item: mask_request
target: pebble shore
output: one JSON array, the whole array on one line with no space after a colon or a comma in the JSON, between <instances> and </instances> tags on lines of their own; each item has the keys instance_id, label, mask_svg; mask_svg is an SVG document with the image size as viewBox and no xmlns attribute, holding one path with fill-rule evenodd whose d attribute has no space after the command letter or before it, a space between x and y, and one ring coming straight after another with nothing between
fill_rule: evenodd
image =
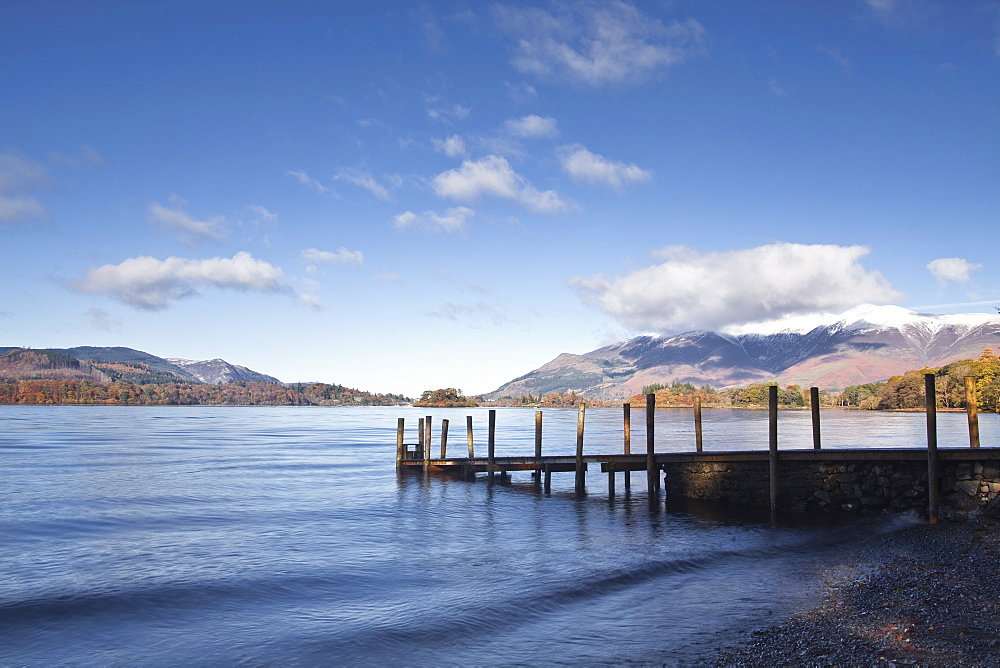
<instances>
[{"instance_id":1,"label":"pebble shore","mask_svg":"<svg viewBox=\"0 0 1000 668\"><path fill-rule=\"evenodd\" d=\"M771 627L752 631L738 642L721 650L710 663L719 666L878 666L907 665L950 666L1000 666L1000 522L985 519L977 523L920 525L870 538L849 549L836 563L824 569L820 605Z\"/></svg>"}]
</instances>

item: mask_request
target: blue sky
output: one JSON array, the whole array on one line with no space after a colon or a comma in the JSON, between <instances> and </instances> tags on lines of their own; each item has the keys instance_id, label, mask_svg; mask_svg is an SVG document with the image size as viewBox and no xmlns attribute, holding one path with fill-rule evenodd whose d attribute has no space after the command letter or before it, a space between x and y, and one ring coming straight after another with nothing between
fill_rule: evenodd
<instances>
[{"instance_id":1,"label":"blue sky","mask_svg":"<svg viewBox=\"0 0 1000 668\"><path fill-rule=\"evenodd\" d=\"M0 344L31 347L128 346L166 357L224 358L287 381L314 380L412 396L440 386L485 393L565 352L582 353L639 333L738 328L814 313L837 313L862 303L896 304L930 313L993 312L1000 298L994 237L1000 211L1000 2L914 0L625 2L66 2L7 0L0 4L0 227L2 238Z\"/></svg>"}]
</instances>

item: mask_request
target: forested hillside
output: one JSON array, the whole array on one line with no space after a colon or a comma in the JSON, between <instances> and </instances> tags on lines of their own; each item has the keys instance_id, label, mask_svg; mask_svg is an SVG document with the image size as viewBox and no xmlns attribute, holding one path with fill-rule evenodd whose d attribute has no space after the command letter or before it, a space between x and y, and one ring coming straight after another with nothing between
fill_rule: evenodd
<instances>
[{"instance_id":1,"label":"forested hillside","mask_svg":"<svg viewBox=\"0 0 1000 668\"><path fill-rule=\"evenodd\" d=\"M409 398L395 394L377 394L349 388L337 384L313 383L290 386L275 382L245 381L216 384L182 381L172 374L156 370L141 362L79 360L60 351L46 350L12 349L0 356L0 404L45 405L68 404L168 405L394 405L411 403Z\"/></svg>"},{"instance_id":2,"label":"forested hillside","mask_svg":"<svg viewBox=\"0 0 1000 668\"><path fill-rule=\"evenodd\" d=\"M306 405L315 406L332 406L407 405L413 400L398 394L376 394L331 384L315 383L298 386L255 382L240 382L223 384L169 383L138 384L127 382L98 382L87 380L59 380L55 379L9 380L0 379L0 404L39 405L83 404L88 405L189 405L272 406Z\"/></svg>"}]
</instances>

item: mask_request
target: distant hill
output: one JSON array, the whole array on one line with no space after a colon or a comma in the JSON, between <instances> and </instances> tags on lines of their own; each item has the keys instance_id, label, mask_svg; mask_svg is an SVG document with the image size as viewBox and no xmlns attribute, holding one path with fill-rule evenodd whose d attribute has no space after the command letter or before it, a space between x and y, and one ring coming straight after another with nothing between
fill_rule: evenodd
<instances>
[{"instance_id":1,"label":"distant hill","mask_svg":"<svg viewBox=\"0 0 1000 668\"><path fill-rule=\"evenodd\" d=\"M793 384L831 389L878 381L924 366L937 367L959 359L976 358L985 347L1000 349L1000 316L984 314L942 315L921 314L898 307L865 305L849 311L825 323L819 323L809 329L731 335L708 331L693 331L670 337L642 336L582 354L563 353L545 365L507 383L482 398L489 399L570 391L584 397L603 399L625 399L640 392L645 385L679 382L723 388L776 379L781 386Z\"/></svg>"},{"instance_id":2,"label":"distant hill","mask_svg":"<svg viewBox=\"0 0 1000 668\"><path fill-rule=\"evenodd\" d=\"M165 383L179 381L214 384L241 381L280 383L278 379L220 359L196 361L173 358L167 359L158 357L142 351L124 347L100 347L82 346L73 348L40 350L6 347L0 347L0 378L25 379L87 379L99 382L122 381L137 383Z\"/></svg>"}]
</instances>

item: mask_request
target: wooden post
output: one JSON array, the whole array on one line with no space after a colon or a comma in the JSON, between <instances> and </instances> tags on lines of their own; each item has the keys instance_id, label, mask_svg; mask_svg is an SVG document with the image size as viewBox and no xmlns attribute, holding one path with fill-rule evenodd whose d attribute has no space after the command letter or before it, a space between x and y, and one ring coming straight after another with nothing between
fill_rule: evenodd
<instances>
[{"instance_id":1,"label":"wooden post","mask_svg":"<svg viewBox=\"0 0 1000 668\"><path fill-rule=\"evenodd\" d=\"M402 462L405 456L404 434L405 428L405 418L398 418L397 429L396 467L399 471L402 467Z\"/></svg>"},{"instance_id":2,"label":"wooden post","mask_svg":"<svg viewBox=\"0 0 1000 668\"><path fill-rule=\"evenodd\" d=\"M547 494L551 492L551 471L545 466L544 475L544 492Z\"/></svg>"},{"instance_id":3,"label":"wooden post","mask_svg":"<svg viewBox=\"0 0 1000 668\"><path fill-rule=\"evenodd\" d=\"M418 449L420 453L420 459L424 459L424 418L418 418Z\"/></svg>"},{"instance_id":4,"label":"wooden post","mask_svg":"<svg viewBox=\"0 0 1000 668\"><path fill-rule=\"evenodd\" d=\"M819 387L810 387L810 399L812 418L813 444L814 449L821 450L821 433L820 412Z\"/></svg>"},{"instance_id":5,"label":"wooden post","mask_svg":"<svg viewBox=\"0 0 1000 668\"><path fill-rule=\"evenodd\" d=\"M769 486L770 506L772 513L777 510L778 498L778 483L777 479L778 469L778 449L777 424L778 412L777 408L778 400L778 387L774 385L768 387L769 423Z\"/></svg>"},{"instance_id":6,"label":"wooden post","mask_svg":"<svg viewBox=\"0 0 1000 668\"><path fill-rule=\"evenodd\" d=\"M646 417L647 459L646 463L647 473L647 490L651 499L659 490L659 477L654 464L654 458L655 438L654 434L655 416L655 394L646 394Z\"/></svg>"},{"instance_id":7,"label":"wooden post","mask_svg":"<svg viewBox=\"0 0 1000 668\"><path fill-rule=\"evenodd\" d=\"M449 419L443 419L441 425L441 448L440 455L441 459L446 459L447 455L447 439L448 435Z\"/></svg>"},{"instance_id":8,"label":"wooden post","mask_svg":"<svg viewBox=\"0 0 1000 668\"><path fill-rule=\"evenodd\" d=\"M467 418L467 433L468 455L469 459L474 459L474 449L473 426L473 419L470 414Z\"/></svg>"},{"instance_id":9,"label":"wooden post","mask_svg":"<svg viewBox=\"0 0 1000 668\"><path fill-rule=\"evenodd\" d=\"M575 484L575 492L580 493L584 492L585 482L585 473L583 459L584 427L585 423L585 405L582 401L579 405L577 428L576 461Z\"/></svg>"},{"instance_id":10,"label":"wooden post","mask_svg":"<svg viewBox=\"0 0 1000 668\"><path fill-rule=\"evenodd\" d=\"M424 418L417 419L417 447L420 452L420 459L424 459L424 470L427 471L427 455L430 450L424 443Z\"/></svg>"},{"instance_id":11,"label":"wooden post","mask_svg":"<svg viewBox=\"0 0 1000 668\"><path fill-rule=\"evenodd\" d=\"M700 453L703 449L702 411L701 397L696 396L694 399L694 417L695 425L696 451Z\"/></svg>"},{"instance_id":12,"label":"wooden post","mask_svg":"<svg viewBox=\"0 0 1000 668\"><path fill-rule=\"evenodd\" d=\"M429 462L432 443L432 416L426 416L424 422L425 436L424 434L425 454L425 461Z\"/></svg>"},{"instance_id":13,"label":"wooden post","mask_svg":"<svg viewBox=\"0 0 1000 668\"><path fill-rule=\"evenodd\" d=\"M542 435L542 423L543 415L541 410L535 412L535 451L536 465L535 474L538 482L541 481Z\"/></svg>"},{"instance_id":14,"label":"wooden post","mask_svg":"<svg viewBox=\"0 0 1000 668\"><path fill-rule=\"evenodd\" d=\"M631 407L629 403L623 403L624 423L624 454L630 454L631 429L630 422L630 409ZM630 490L630 471L624 471L624 477L625 489Z\"/></svg>"},{"instance_id":15,"label":"wooden post","mask_svg":"<svg viewBox=\"0 0 1000 668\"><path fill-rule=\"evenodd\" d=\"M491 482L495 472L495 438L496 416L496 409L490 409L488 415L488 472Z\"/></svg>"},{"instance_id":16,"label":"wooden post","mask_svg":"<svg viewBox=\"0 0 1000 668\"><path fill-rule=\"evenodd\" d=\"M928 471L927 485L928 489L928 519L931 524L938 524L939 496L939 486L936 417L936 401L935 374L925 374L925 395L927 431Z\"/></svg>"},{"instance_id":17,"label":"wooden post","mask_svg":"<svg viewBox=\"0 0 1000 668\"><path fill-rule=\"evenodd\" d=\"M980 439L978 417L978 406L976 392L976 378L973 376L966 376L965 380L966 406L968 421L970 441L970 447L975 448L980 448Z\"/></svg>"}]
</instances>

